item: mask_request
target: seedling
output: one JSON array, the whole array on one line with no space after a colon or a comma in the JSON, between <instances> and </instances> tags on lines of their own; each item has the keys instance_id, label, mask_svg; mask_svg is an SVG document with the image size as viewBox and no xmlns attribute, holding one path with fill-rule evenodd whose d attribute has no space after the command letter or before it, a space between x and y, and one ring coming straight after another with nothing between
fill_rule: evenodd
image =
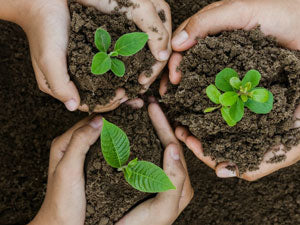
<instances>
[{"instance_id":1,"label":"seedling","mask_svg":"<svg viewBox=\"0 0 300 225\"><path fill-rule=\"evenodd\" d=\"M148 40L148 34L140 32L129 33L122 36L118 39L116 43L112 52L106 53L111 45L111 37L107 31L103 29L99 28L95 34L95 44L99 52L95 55L94 55L91 68L91 72L96 75L101 75L111 70L116 76L120 77L124 76L125 72L125 64L120 60L114 57L121 56L130 56L135 54L141 50L144 47Z\"/></svg>"},{"instance_id":2,"label":"seedling","mask_svg":"<svg viewBox=\"0 0 300 225\"><path fill-rule=\"evenodd\" d=\"M219 106L206 108L204 111L206 113L212 112L218 109L221 109L221 113L223 118L230 127L234 126L243 118L244 114L244 108L245 106L251 111L258 114L268 114L272 110L274 98L272 93L265 88L257 87L261 79L261 74L256 70L252 70L248 71L242 81L240 80L236 71L230 68L226 68L217 74L215 81L215 85L211 84L206 89L206 93L209 99ZM219 90L226 92L222 94Z\"/></svg>"},{"instance_id":3,"label":"seedling","mask_svg":"<svg viewBox=\"0 0 300 225\"><path fill-rule=\"evenodd\" d=\"M146 161L139 161L137 158L131 161L126 165L124 164L128 161L130 154L130 144L127 136L124 131L120 129L120 128L104 119L103 120L103 126L101 134L101 147L104 158L107 163L112 167L117 169L123 172L126 180L132 187L140 191L145 192L152 193L163 192L172 189L176 189L168 177L162 169L154 164Z\"/></svg>"}]
</instances>

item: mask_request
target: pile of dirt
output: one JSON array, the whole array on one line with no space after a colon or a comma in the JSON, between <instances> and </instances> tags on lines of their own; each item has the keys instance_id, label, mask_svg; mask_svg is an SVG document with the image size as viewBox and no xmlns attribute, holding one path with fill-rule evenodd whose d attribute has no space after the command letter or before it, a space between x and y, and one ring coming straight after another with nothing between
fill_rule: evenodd
<instances>
[{"instance_id":1,"label":"pile of dirt","mask_svg":"<svg viewBox=\"0 0 300 225\"><path fill-rule=\"evenodd\" d=\"M218 35L199 40L197 44L185 53L179 68L182 73L182 80L180 84L169 88L167 95L163 98L163 102L169 106L169 115L176 121L188 127L192 134L201 140L204 150L204 154L219 162L229 161L234 163L238 166L240 173L250 170L257 170L266 152L282 143L285 147L285 152L300 142L300 129L293 129L294 120L293 115L296 108L300 102L300 59L291 51L281 47L271 37L265 37L258 28L251 31L244 31L240 30L224 32ZM226 67L235 69L242 79L246 72L252 69L258 70L262 76L259 86L266 88L274 94L274 106L271 112L265 115L258 115L245 108L244 118L234 127L229 127L221 116L220 110L209 113L203 113L204 109L215 106L209 99L205 92L207 86L214 83L216 74ZM285 156L280 158L284 160Z\"/></svg>"},{"instance_id":2,"label":"pile of dirt","mask_svg":"<svg viewBox=\"0 0 300 225\"><path fill-rule=\"evenodd\" d=\"M108 225L110 225L117 221L134 205L149 196L149 194L143 193L132 188L125 180L124 175L111 167L105 162L100 147L100 142L91 148L87 160L86 175L87 215L86 225L93 224L98 224L102 220L108 219L109 221ZM124 105L112 112L103 115L107 120L115 124L125 131L129 139L131 148L131 153L130 160L137 158L141 160L149 161L161 167L163 150L159 140L156 135L145 107L139 110L132 109L131 107Z\"/></svg>"},{"instance_id":3,"label":"pile of dirt","mask_svg":"<svg viewBox=\"0 0 300 225\"><path fill-rule=\"evenodd\" d=\"M74 1L70 1L69 5L71 18L71 29L69 42L68 55L69 72L72 80L74 81L79 91L81 99L81 104L87 104L91 112L97 104L104 105L108 103L115 95L115 91L119 88L125 88L128 98L135 98L142 89L142 87L138 82L138 76L143 72L150 76L152 72L152 65L156 62L147 46L133 56L127 57L118 57L125 63L126 69L125 75L121 78L116 76L110 71L102 75L95 75L91 73L91 65L93 57L99 51L94 44L94 35L97 29L100 27L108 31L112 38L112 44L108 52L113 51L113 47L118 38L125 34L133 32L141 32L133 22L127 19L125 15L116 14L112 15L106 15L91 7L86 7Z\"/></svg>"}]
</instances>

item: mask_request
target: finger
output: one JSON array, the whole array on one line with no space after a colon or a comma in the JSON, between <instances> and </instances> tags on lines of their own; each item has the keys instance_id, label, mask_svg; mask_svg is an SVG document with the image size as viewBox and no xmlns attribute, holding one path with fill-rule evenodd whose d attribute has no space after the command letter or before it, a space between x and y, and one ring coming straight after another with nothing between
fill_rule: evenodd
<instances>
[{"instance_id":1,"label":"finger","mask_svg":"<svg viewBox=\"0 0 300 225\"><path fill-rule=\"evenodd\" d=\"M220 5L207 10L201 11L192 17L188 23L183 30L174 36L172 40L172 48L177 51L183 51L188 49L194 45L198 37L203 38L209 35L218 33L225 30L242 29L251 29L257 25L255 21L251 21L252 17L252 8L247 5L247 1L226 1L226 3Z\"/></svg>"},{"instance_id":2,"label":"finger","mask_svg":"<svg viewBox=\"0 0 300 225\"><path fill-rule=\"evenodd\" d=\"M217 176L221 178L228 178L237 177L238 172L237 168L233 163L227 162L223 162L218 164L215 170Z\"/></svg>"},{"instance_id":3,"label":"finger","mask_svg":"<svg viewBox=\"0 0 300 225\"><path fill-rule=\"evenodd\" d=\"M151 76L148 76L144 73L143 73L139 76L138 81L143 87L143 92L147 91L150 86L156 79L160 74L160 73L163 69L167 63L168 62L156 62L152 67L152 72Z\"/></svg>"},{"instance_id":4,"label":"finger","mask_svg":"<svg viewBox=\"0 0 300 225\"><path fill-rule=\"evenodd\" d=\"M186 171L183 165L180 160L180 152L181 150L178 145L174 144L169 144L165 150L164 157L163 167L165 172L170 179L173 184L176 188L175 190L171 190L158 194L154 201L155 206L160 209L165 211L160 213L167 218L161 218L165 221L168 220L169 224L172 224L177 217L180 211L179 206L180 201L182 197L182 192L185 181L187 177Z\"/></svg>"},{"instance_id":5,"label":"finger","mask_svg":"<svg viewBox=\"0 0 300 225\"><path fill-rule=\"evenodd\" d=\"M192 136L188 136L185 143L190 150L192 150L196 157L197 157L208 166L212 168L213 170L216 166L216 162L211 159L212 158L208 156L204 156L203 148L201 143L196 137Z\"/></svg>"},{"instance_id":6,"label":"finger","mask_svg":"<svg viewBox=\"0 0 300 225\"><path fill-rule=\"evenodd\" d=\"M296 121L295 120L294 128L300 128L300 105L299 105L296 110L294 114L294 117Z\"/></svg>"},{"instance_id":7,"label":"finger","mask_svg":"<svg viewBox=\"0 0 300 225\"><path fill-rule=\"evenodd\" d=\"M139 109L143 107L144 105L144 101L142 99L138 98L137 99L133 99L126 102L126 104L130 106L134 109Z\"/></svg>"},{"instance_id":8,"label":"finger","mask_svg":"<svg viewBox=\"0 0 300 225\"><path fill-rule=\"evenodd\" d=\"M171 56L170 60L168 64L169 72L169 78L171 83L175 85L179 84L181 80L182 76L182 75L178 68L183 57L182 56L180 53L173 53Z\"/></svg>"},{"instance_id":9,"label":"finger","mask_svg":"<svg viewBox=\"0 0 300 225\"><path fill-rule=\"evenodd\" d=\"M164 114L159 105L155 103L151 103L148 107L148 110L149 116L156 131L160 140L161 140L163 146L165 147L171 144L171 143L178 144L179 144L178 140L177 140L173 131L167 119Z\"/></svg>"},{"instance_id":10,"label":"finger","mask_svg":"<svg viewBox=\"0 0 300 225\"><path fill-rule=\"evenodd\" d=\"M67 131L63 134L61 136L57 137L52 141L50 153L49 168L49 176L51 177L53 174L57 166L57 165L62 158L69 144L69 143L74 131L87 124L95 115L92 115L84 119L77 123Z\"/></svg>"},{"instance_id":11,"label":"finger","mask_svg":"<svg viewBox=\"0 0 300 225\"><path fill-rule=\"evenodd\" d=\"M96 105L93 111L93 112L98 113L106 112L111 111L115 109L121 104L127 101L128 99L128 97L127 97L124 89L122 88L118 88L116 91L116 95L108 104L104 105ZM89 107L85 104L84 104L79 107L79 110L86 112L90 111L89 110Z\"/></svg>"},{"instance_id":12,"label":"finger","mask_svg":"<svg viewBox=\"0 0 300 225\"><path fill-rule=\"evenodd\" d=\"M35 74L35 75L37 82L39 90L40 90L45 93L50 95L53 96L53 94L47 83L47 81L44 74L42 72L38 66L34 58L32 56L32 63Z\"/></svg>"},{"instance_id":13,"label":"finger","mask_svg":"<svg viewBox=\"0 0 300 225\"><path fill-rule=\"evenodd\" d=\"M168 83L169 81L168 72L165 72L162 77L160 82L159 93L162 97L163 96L166 94L167 90Z\"/></svg>"},{"instance_id":14,"label":"finger","mask_svg":"<svg viewBox=\"0 0 300 225\"><path fill-rule=\"evenodd\" d=\"M171 53L168 48L169 40L169 34L163 23L157 13L156 9L151 1L132 0L133 4L138 4L141 6L132 9L130 14L127 14L129 18L133 20L140 29L145 32L149 35L149 39L148 44L151 51L154 57L159 61L167 61Z\"/></svg>"},{"instance_id":15,"label":"finger","mask_svg":"<svg viewBox=\"0 0 300 225\"><path fill-rule=\"evenodd\" d=\"M98 139L102 129L103 121L101 116L97 116L91 120L88 124L74 131L69 144L64 155L58 166L63 171L71 177L74 175L76 176L82 174L83 172L84 163L86 155L91 145L95 143Z\"/></svg>"},{"instance_id":16,"label":"finger","mask_svg":"<svg viewBox=\"0 0 300 225\"><path fill-rule=\"evenodd\" d=\"M118 3L116 1L108 0L100 0L102 1L96 0L78 0L76 1L86 6L90 6L93 7L102 12L108 14L115 10L118 6Z\"/></svg>"},{"instance_id":17,"label":"finger","mask_svg":"<svg viewBox=\"0 0 300 225\"><path fill-rule=\"evenodd\" d=\"M46 53L46 55L40 58L38 62L39 67L43 73L50 87L53 96L65 104L66 108L70 111L74 111L78 108L80 101L79 94L75 85L70 79L68 74L66 64L67 66L66 58L65 54L56 52L55 54L52 48L51 51Z\"/></svg>"},{"instance_id":18,"label":"finger","mask_svg":"<svg viewBox=\"0 0 300 225\"><path fill-rule=\"evenodd\" d=\"M259 170L248 172L245 173L241 175L241 178L249 181L253 181L257 180L274 172L278 170L289 166L294 164L300 160L300 143L299 145L294 147L289 151L285 153L282 149L280 154L280 151L275 153L278 155L281 154L281 153L286 155L286 159L280 162L276 163L271 163L270 160L274 155L274 153L270 152L265 155L263 162L259 165Z\"/></svg>"},{"instance_id":19,"label":"finger","mask_svg":"<svg viewBox=\"0 0 300 225\"><path fill-rule=\"evenodd\" d=\"M158 136L161 141L162 145L165 147L171 144L175 144L181 147L181 146L174 133L172 128L169 123L167 119L159 105L156 103L153 103L149 104L148 109L149 116ZM187 170L186 162L185 161L183 152L181 150L180 154L181 160L185 169ZM187 182L189 182L189 179L187 179Z\"/></svg>"}]
</instances>

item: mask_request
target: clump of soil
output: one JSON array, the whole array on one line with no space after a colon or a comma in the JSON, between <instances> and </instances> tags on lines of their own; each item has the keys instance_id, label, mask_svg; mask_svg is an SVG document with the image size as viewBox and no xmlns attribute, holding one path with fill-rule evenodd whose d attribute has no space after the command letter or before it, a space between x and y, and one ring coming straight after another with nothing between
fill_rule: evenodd
<instances>
[{"instance_id":1,"label":"clump of soil","mask_svg":"<svg viewBox=\"0 0 300 225\"><path fill-rule=\"evenodd\" d=\"M119 172L108 165L105 161L102 155L99 142L91 148L87 159L86 172L87 218L85 224L99 224L101 220L108 220L105 224L110 225L119 220L133 205L149 196L149 194L143 193L132 188L125 180L123 173ZM131 155L130 160L135 158L152 162L157 165L161 164L163 150L159 140L156 135L145 107L139 110L133 109L127 105L123 105L113 112L103 115L107 120L115 124L125 131L131 144Z\"/></svg>"},{"instance_id":2,"label":"clump of soil","mask_svg":"<svg viewBox=\"0 0 300 225\"><path fill-rule=\"evenodd\" d=\"M121 78L116 76L110 71L102 75L95 75L91 73L91 65L93 57L98 51L94 44L94 34L99 26L108 31L112 38L112 44L109 51L112 51L114 45L118 38L127 33L136 32L141 32L134 23L134 22L127 19L125 15L116 14L112 15L106 15L91 7L87 7L70 0L71 27L69 48L68 49L68 55L69 71L71 78L75 83L79 91L81 98L81 104L86 104L89 106L89 110L92 111L97 104L104 105L108 103L115 95L116 88L124 88L129 98L136 98L142 87L138 82L138 76L143 72L147 75L151 75L152 71L152 66L155 62L155 60L147 46L133 56L127 57L118 57L125 63L126 69L126 74Z\"/></svg>"},{"instance_id":3,"label":"clump of soil","mask_svg":"<svg viewBox=\"0 0 300 225\"><path fill-rule=\"evenodd\" d=\"M300 59L291 51L279 46L273 38L264 36L258 28L251 31L238 30L231 32L224 32L219 35L199 40L198 44L185 53L179 68L182 73L182 81L178 86L170 88L169 93L163 98L163 102L169 105L175 120L188 127L192 134L202 141L205 155L209 155L218 162L228 161L236 163L241 173L247 170L256 170L266 152L281 143L285 145L285 152L300 142L300 129L292 129L294 121L293 116L296 107L300 102ZM274 107L270 114L264 115L255 114L246 108L244 118L235 126L230 128L222 118L220 111L204 114L203 110L214 105L206 95L205 90L208 85L214 83L216 74L226 67L235 69L239 74L241 79L249 69L256 69L263 75L259 86L264 87L271 91L274 96Z\"/></svg>"}]
</instances>

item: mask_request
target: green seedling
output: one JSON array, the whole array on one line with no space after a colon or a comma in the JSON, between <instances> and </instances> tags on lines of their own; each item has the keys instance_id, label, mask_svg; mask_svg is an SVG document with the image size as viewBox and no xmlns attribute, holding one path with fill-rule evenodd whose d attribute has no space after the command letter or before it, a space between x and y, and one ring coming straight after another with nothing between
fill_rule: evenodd
<instances>
[{"instance_id":1,"label":"green seedling","mask_svg":"<svg viewBox=\"0 0 300 225\"><path fill-rule=\"evenodd\" d=\"M103 126L101 134L101 145L102 153L106 162L112 167L117 169L123 172L126 180L132 187L140 191L145 192L152 193L163 192L172 189L176 189L172 183L169 178L161 168L152 163L145 161L139 161L137 158L131 161L126 165L130 155L130 144L127 136L124 131L120 129L120 128L104 119L103 120Z\"/></svg>"},{"instance_id":2,"label":"green seedling","mask_svg":"<svg viewBox=\"0 0 300 225\"><path fill-rule=\"evenodd\" d=\"M215 85L211 84L206 89L206 93L209 99L213 102L219 106L206 108L204 111L206 113L212 112L218 109L221 109L221 113L223 118L230 127L234 126L243 118L244 114L244 107L246 107L251 111L257 114L268 114L272 110L274 98L272 93L265 88L257 87L261 79L261 74L256 70L251 70L247 72L244 78L240 80L237 72L230 68L226 68L217 74L215 81ZM225 93L221 93L222 90Z\"/></svg>"},{"instance_id":3,"label":"green seedling","mask_svg":"<svg viewBox=\"0 0 300 225\"><path fill-rule=\"evenodd\" d=\"M107 53L108 50L111 45L111 36L106 30L99 28L95 34L95 44L99 52L94 56L92 61L91 72L96 75L101 75L111 70L116 76L120 77L124 76L125 72L125 64L120 60L115 57L122 56L130 56L135 54L141 50L144 47L148 40L148 34L140 32L129 33L122 36L116 41L113 52Z\"/></svg>"}]
</instances>

